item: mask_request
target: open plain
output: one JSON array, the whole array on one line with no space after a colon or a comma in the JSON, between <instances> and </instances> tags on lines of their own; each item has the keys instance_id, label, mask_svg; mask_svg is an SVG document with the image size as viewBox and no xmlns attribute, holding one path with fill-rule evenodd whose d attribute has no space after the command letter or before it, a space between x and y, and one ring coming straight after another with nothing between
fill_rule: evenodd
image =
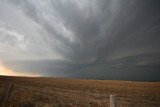
<instances>
[{"instance_id":1,"label":"open plain","mask_svg":"<svg viewBox=\"0 0 160 107\"><path fill-rule=\"evenodd\" d=\"M160 82L139 82L125 81L103 80L98 80L76 79L59 78L45 77L16 77L4 76L0 76L0 107L109 107L109 95L116 95L116 103L117 107L160 107Z\"/></svg>"}]
</instances>

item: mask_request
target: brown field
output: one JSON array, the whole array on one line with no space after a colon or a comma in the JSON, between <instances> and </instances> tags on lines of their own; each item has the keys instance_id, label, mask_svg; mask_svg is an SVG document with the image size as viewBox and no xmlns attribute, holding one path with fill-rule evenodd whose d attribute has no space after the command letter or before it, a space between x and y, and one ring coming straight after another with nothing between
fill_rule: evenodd
<instances>
[{"instance_id":1,"label":"brown field","mask_svg":"<svg viewBox=\"0 0 160 107\"><path fill-rule=\"evenodd\" d=\"M58 78L30 77L14 77L0 76L0 107L109 107L109 94L113 94L117 96L117 107L160 107L160 82L140 82L122 81L100 80L95 80L73 79Z\"/></svg>"}]
</instances>

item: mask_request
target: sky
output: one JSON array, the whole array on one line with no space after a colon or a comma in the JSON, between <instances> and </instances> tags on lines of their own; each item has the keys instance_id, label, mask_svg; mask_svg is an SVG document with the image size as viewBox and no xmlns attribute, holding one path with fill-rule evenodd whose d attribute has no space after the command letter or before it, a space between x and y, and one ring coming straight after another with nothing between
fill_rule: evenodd
<instances>
[{"instance_id":1,"label":"sky","mask_svg":"<svg viewBox=\"0 0 160 107\"><path fill-rule=\"evenodd\" d=\"M62 77L77 78L102 79L131 80L152 81L160 81L160 0L1 0L0 7L0 75L36 76Z\"/></svg>"}]
</instances>

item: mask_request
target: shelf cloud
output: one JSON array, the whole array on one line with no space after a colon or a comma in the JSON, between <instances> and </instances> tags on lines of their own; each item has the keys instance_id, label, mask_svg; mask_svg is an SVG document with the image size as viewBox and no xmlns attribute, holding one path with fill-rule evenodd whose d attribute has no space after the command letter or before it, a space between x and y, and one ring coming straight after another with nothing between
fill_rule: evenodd
<instances>
[{"instance_id":1,"label":"shelf cloud","mask_svg":"<svg viewBox=\"0 0 160 107\"><path fill-rule=\"evenodd\" d=\"M0 58L5 66L15 71L23 73L35 73L44 76L58 76L63 77L84 78L107 79L137 80L154 81L159 81L160 69L160 5L159 0L100 0L59 0L5 0L1 1L0 8Z\"/></svg>"}]
</instances>

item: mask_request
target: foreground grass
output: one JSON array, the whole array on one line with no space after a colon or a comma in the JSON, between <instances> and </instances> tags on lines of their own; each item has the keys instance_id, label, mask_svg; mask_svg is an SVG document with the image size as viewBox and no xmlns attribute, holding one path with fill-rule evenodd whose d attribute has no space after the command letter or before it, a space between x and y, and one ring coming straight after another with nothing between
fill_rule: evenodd
<instances>
[{"instance_id":1,"label":"foreground grass","mask_svg":"<svg viewBox=\"0 0 160 107\"><path fill-rule=\"evenodd\" d=\"M99 80L91 80L71 79L57 78L31 77L14 77L0 76L0 107L4 107L2 106L9 107L108 107L109 105L109 95L114 93L117 97L117 106L120 107L131 107L129 106L138 107L156 107L160 106L160 82L141 82L121 81Z\"/></svg>"}]
</instances>

